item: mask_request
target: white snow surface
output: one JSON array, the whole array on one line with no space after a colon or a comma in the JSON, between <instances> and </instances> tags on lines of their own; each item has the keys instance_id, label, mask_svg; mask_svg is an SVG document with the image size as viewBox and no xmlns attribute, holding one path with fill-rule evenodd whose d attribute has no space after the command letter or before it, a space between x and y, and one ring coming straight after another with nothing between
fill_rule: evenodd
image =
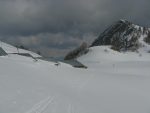
<instances>
[{"instance_id":1,"label":"white snow surface","mask_svg":"<svg viewBox=\"0 0 150 113\"><path fill-rule=\"evenodd\" d=\"M1 47L8 53L19 53L17 52L22 53L28 53L34 57L41 57L41 56L33 52L26 50L18 48L18 49L15 47L10 45L3 42L0 42L0 47Z\"/></svg>"},{"instance_id":2,"label":"white snow surface","mask_svg":"<svg viewBox=\"0 0 150 113\"><path fill-rule=\"evenodd\" d=\"M0 59L0 113L149 113L150 111L150 53L143 52L139 53L132 52L122 53L117 52L110 49L109 50L109 46L103 46L99 47L90 48L90 52L87 54L77 59L84 64L89 67L86 69L80 69L74 68L66 64L62 63L58 66L55 66L54 63L41 60L35 62L32 58L16 55L1 56ZM14 49L9 46L10 48L6 50L13 53ZM4 44L3 45L3 49L7 48Z\"/></svg>"}]
</instances>

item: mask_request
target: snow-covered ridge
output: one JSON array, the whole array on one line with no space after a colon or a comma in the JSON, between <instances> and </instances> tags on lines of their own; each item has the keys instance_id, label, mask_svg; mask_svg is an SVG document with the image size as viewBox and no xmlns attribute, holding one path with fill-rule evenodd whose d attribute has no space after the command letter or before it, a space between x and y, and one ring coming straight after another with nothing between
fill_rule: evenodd
<instances>
[{"instance_id":1,"label":"snow-covered ridge","mask_svg":"<svg viewBox=\"0 0 150 113\"><path fill-rule=\"evenodd\" d=\"M9 54L16 53L28 53L34 57L41 57L41 56L33 52L26 50L18 48L15 47L11 45L0 41L0 46L5 52Z\"/></svg>"},{"instance_id":2,"label":"snow-covered ridge","mask_svg":"<svg viewBox=\"0 0 150 113\"><path fill-rule=\"evenodd\" d=\"M27 63L25 64L30 65L31 62L31 64L33 63L38 64L38 63L46 65L53 65L54 67L63 66L68 67L72 67L69 63L65 63L59 60L57 61L51 60L53 59L48 59L40 55L29 50L21 49L13 46L9 44L5 43L1 41L0 42L0 48L3 50L0 50L0 55L1 57L2 55L1 60L3 59L4 61L4 59L10 61L12 60L12 62L14 61L20 64L22 64ZM3 52L6 54L1 53Z\"/></svg>"}]
</instances>

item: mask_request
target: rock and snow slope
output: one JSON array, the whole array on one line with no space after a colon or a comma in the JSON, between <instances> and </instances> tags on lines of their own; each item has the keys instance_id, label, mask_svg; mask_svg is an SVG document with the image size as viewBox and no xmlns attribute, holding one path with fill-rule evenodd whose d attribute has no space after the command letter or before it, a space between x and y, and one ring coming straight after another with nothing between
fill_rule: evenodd
<instances>
[{"instance_id":1,"label":"rock and snow slope","mask_svg":"<svg viewBox=\"0 0 150 113\"><path fill-rule=\"evenodd\" d=\"M150 44L150 30L149 28L141 27L125 20L121 20L117 22L104 31L92 44L91 46L93 47L93 46L110 45L111 45L111 48L118 51L136 51L140 48L144 46L146 46Z\"/></svg>"},{"instance_id":2,"label":"rock and snow slope","mask_svg":"<svg viewBox=\"0 0 150 113\"><path fill-rule=\"evenodd\" d=\"M116 51L123 52L141 52L150 53L150 28L142 27L131 23L131 22L124 20L119 20L109 27L102 33L99 36L91 45L90 47L101 46L110 46L110 48ZM76 58L81 56L87 53L88 53L89 49L85 46L86 47L80 47L72 51L68 54L66 55L65 59L76 59Z\"/></svg>"},{"instance_id":3,"label":"rock and snow slope","mask_svg":"<svg viewBox=\"0 0 150 113\"><path fill-rule=\"evenodd\" d=\"M131 52L129 51L124 53L112 50L109 46L99 46L90 48L88 53L77 59L90 68L86 69L77 69L70 66L66 64L61 63L59 66L55 66L54 63L41 60L35 62L32 58L23 56L16 55L0 56L0 113L149 113L150 111L150 53L146 52L149 47L147 46L146 48L138 50L140 52ZM3 43L3 49L10 53L14 53L14 47Z\"/></svg>"}]
</instances>

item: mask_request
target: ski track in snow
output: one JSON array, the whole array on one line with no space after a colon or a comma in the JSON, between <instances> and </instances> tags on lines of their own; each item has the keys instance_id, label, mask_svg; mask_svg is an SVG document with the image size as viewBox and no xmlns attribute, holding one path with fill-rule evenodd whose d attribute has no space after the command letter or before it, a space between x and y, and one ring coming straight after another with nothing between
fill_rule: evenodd
<instances>
[{"instance_id":1,"label":"ski track in snow","mask_svg":"<svg viewBox=\"0 0 150 113\"><path fill-rule=\"evenodd\" d=\"M49 97L36 104L31 108L32 109L24 113L44 113L44 112L47 108L49 105L50 104L54 101L54 97Z\"/></svg>"}]
</instances>

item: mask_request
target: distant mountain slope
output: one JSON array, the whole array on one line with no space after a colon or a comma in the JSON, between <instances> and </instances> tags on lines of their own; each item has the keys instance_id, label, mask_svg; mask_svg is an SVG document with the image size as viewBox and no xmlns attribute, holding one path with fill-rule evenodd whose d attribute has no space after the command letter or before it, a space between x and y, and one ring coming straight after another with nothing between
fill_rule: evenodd
<instances>
[{"instance_id":1,"label":"distant mountain slope","mask_svg":"<svg viewBox=\"0 0 150 113\"><path fill-rule=\"evenodd\" d=\"M97 65L101 64L99 63L104 63L104 65L107 61L109 63L112 62L123 62L146 61L150 61L150 29L148 28L142 27L132 24L132 23L125 20L120 20L111 26L107 29L93 42L89 48L89 49L88 53L81 56L77 58L77 60L88 67L92 67L94 66L98 67Z\"/></svg>"},{"instance_id":2,"label":"distant mountain slope","mask_svg":"<svg viewBox=\"0 0 150 113\"><path fill-rule=\"evenodd\" d=\"M108 46L112 49L119 52L128 52L126 51L138 52L143 51L147 53L150 53L150 28L142 27L134 24L126 20L120 20L116 22L108 28L102 33L100 35L90 46L89 49L90 47L99 46ZM88 47L82 51L78 51L76 50L81 50L80 47L72 51L66 55L65 59L72 59L77 58L89 52L87 50L89 50ZM86 52L83 51L85 51L86 49Z\"/></svg>"},{"instance_id":3,"label":"distant mountain slope","mask_svg":"<svg viewBox=\"0 0 150 113\"><path fill-rule=\"evenodd\" d=\"M91 45L91 47L96 46L107 45L111 45L111 48L118 51L125 51L129 50L134 51L140 48L140 47L147 46L150 44L150 30L149 28L141 27L137 25L132 24L132 23L125 20L119 20L119 21L115 23L107 29L101 34L100 35ZM144 43L145 42L147 43Z\"/></svg>"}]
</instances>

